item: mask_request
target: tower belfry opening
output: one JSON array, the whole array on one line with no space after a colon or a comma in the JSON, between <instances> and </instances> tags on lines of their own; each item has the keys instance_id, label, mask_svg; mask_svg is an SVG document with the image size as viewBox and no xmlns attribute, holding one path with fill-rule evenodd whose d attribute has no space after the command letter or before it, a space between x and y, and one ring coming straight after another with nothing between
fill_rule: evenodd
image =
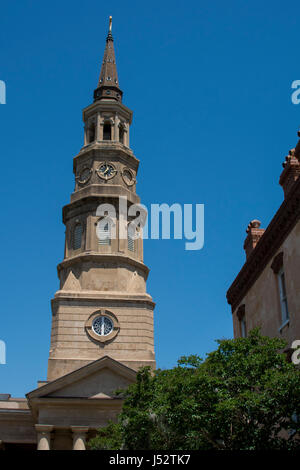
<instances>
[{"instance_id":1,"label":"tower belfry opening","mask_svg":"<svg viewBox=\"0 0 300 470\"><path fill-rule=\"evenodd\" d=\"M111 140L111 124L109 123L104 123L103 130L103 140Z\"/></svg>"}]
</instances>

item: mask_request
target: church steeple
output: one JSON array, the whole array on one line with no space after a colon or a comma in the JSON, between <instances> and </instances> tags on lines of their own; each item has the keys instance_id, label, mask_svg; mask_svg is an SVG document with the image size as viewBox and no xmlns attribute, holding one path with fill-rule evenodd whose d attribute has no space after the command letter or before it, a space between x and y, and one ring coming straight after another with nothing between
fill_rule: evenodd
<instances>
[{"instance_id":1,"label":"church steeple","mask_svg":"<svg viewBox=\"0 0 300 470\"><path fill-rule=\"evenodd\" d=\"M142 366L156 367L153 339L153 315L154 303L146 288L146 282L149 270L143 262L143 237L133 237L129 226L131 218L127 217L126 210L139 203L140 199L136 192L136 185L139 162L130 147L129 136L133 112L121 102L122 93L119 88L110 22L98 87L95 91L95 101L83 110L84 134L84 144L73 160L73 169L75 177L75 186L70 202L63 208L63 221L66 226L65 255L58 267L60 287L52 302L53 316L51 346L49 357L48 380L53 380L102 357L107 356L135 370ZM102 205L109 206L114 215L103 225ZM122 205L126 207L123 215Z\"/></svg>"},{"instance_id":2,"label":"church steeple","mask_svg":"<svg viewBox=\"0 0 300 470\"><path fill-rule=\"evenodd\" d=\"M119 87L119 83L118 78L116 62L114 47L114 42L112 34L112 18L110 15L109 22L109 31L106 39L106 43L102 65L97 88L94 92L94 100L112 100L122 101L122 95L123 93Z\"/></svg>"}]
</instances>

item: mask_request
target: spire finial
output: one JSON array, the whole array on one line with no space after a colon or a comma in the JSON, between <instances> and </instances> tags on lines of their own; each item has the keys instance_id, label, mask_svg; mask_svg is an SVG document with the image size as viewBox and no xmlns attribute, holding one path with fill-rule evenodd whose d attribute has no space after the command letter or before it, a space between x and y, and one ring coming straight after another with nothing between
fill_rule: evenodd
<instances>
[{"instance_id":1,"label":"spire finial","mask_svg":"<svg viewBox=\"0 0 300 470\"><path fill-rule=\"evenodd\" d=\"M94 100L98 100L102 99L122 101L122 92L119 87L115 55L112 32L112 16L109 16L109 29L108 34L106 39L106 43L102 65L99 79L97 88L94 92Z\"/></svg>"},{"instance_id":2,"label":"spire finial","mask_svg":"<svg viewBox=\"0 0 300 470\"><path fill-rule=\"evenodd\" d=\"M109 16L109 29L108 34L106 40L109 41L113 41L112 30L112 16Z\"/></svg>"}]
</instances>

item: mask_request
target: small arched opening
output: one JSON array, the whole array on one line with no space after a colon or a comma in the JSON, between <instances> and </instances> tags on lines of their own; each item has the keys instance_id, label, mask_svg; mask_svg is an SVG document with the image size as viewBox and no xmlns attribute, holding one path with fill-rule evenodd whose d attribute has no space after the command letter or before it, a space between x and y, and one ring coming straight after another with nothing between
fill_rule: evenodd
<instances>
[{"instance_id":1,"label":"small arched opening","mask_svg":"<svg viewBox=\"0 0 300 470\"><path fill-rule=\"evenodd\" d=\"M124 127L125 126L121 125L119 127L119 142L123 144L124 144L124 140L125 134Z\"/></svg>"},{"instance_id":2,"label":"small arched opening","mask_svg":"<svg viewBox=\"0 0 300 470\"><path fill-rule=\"evenodd\" d=\"M88 138L88 142L90 143L94 141L95 139L96 128L95 123L91 123L89 127Z\"/></svg>"},{"instance_id":3,"label":"small arched opening","mask_svg":"<svg viewBox=\"0 0 300 470\"><path fill-rule=\"evenodd\" d=\"M109 122L105 122L103 128L103 140L111 140L111 123Z\"/></svg>"}]
</instances>

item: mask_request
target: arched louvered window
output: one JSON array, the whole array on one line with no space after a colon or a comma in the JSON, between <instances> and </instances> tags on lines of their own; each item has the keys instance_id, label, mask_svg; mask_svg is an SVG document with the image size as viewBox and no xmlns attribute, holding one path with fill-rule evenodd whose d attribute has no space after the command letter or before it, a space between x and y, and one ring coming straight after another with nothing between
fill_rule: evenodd
<instances>
[{"instance_id":1,"label":"arched louvered window","mask_svg":"<svg viewBox=\"0 0 300 470\"><path fill-rule=\"evenodd\" d=\"M107 123L104 123L103 130L103 140L111 140L111 125L108 121Z\"/></svg>"},{"instance_id":2,"label":"arched louvered window","mask_svg":"<svg viewBox=\"0 0 300 470\"><path fill-rule=\"evenodd\" d=\"M98 232L98 241L99 245L110 245L111 243L111 227L109 222L107 222L102 228L100 225Z\"/></svg>"},{"instance_id":3,"label":"arched louvered window","mask_svg":"<svg viewBox=\"0 0 300 470\"><path fill-rule=\"evenodd\" d=\"M81 248L82 239L82 235L83 231L82 224L79 223L75 225L75 226L73 234L73 249L76 250L80 248Z\"/></svg>"},{"instance_id":4,"label":"arched louvered window","mask_svg":"<svg viewBox=\"0 0 300 470\"><path fill-rule=\"evenodd\" d=\"M127 236L128 246L128 250L134 252L135 250L135 241L132 230L128 226Z\"/></svg>"}]
</instances>

